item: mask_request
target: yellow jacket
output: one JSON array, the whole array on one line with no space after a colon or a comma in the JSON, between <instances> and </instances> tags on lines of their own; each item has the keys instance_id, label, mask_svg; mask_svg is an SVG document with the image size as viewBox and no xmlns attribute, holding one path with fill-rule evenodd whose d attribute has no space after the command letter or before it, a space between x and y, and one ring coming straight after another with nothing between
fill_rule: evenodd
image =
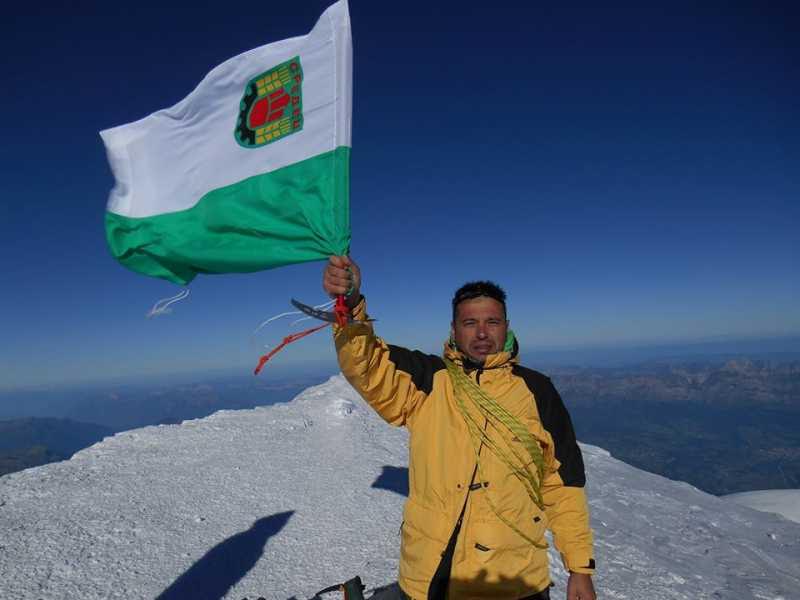
<instances>
[{"instance_id":1,"label":"yellow jacket","mask_svg":"<svg viewBox=\"0 0 800 600\"><path fill-rule=\"evenodd\" d=\"M545 544L544 531L549 528L567 570L593 574L592 536L584 487L585 480L583 462L567 410L548 377L517 365L516 352L502 352L489 356L484 367L470 369L459 352L446 345L445 354L468 372L469 376L528 427L541 444L546 466L542 487L545 510L541 512L506 466L489 451L480 453L483 481L477 481L475 454L470 434L455 399L453 388L442 358L390 345L374 334L363 299L353 311L355 322L334 330L339 363L344 376L365 399L388 423L409 428L409 495L403 514L399 584L405 593L416 600L427 598L429 586L463 509L463 517L454 552L448 592L448 599L495 598L516 599L537 593L550 585L547 550L532 546L499 519L486 501L487 493L496 508L530 538Z\"/></svg>"}]
</instances>

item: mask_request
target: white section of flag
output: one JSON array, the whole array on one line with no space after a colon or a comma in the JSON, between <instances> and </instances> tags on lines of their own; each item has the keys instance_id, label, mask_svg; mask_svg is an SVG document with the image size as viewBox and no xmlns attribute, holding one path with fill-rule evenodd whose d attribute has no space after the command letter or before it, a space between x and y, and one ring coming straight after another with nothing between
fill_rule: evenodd
<instances>
[{"instance_id":1,"label":"white section of flag","mask_svg":"<svg viewBox=\"0 0 800 600\"><path fill-rule=\"evenodd\" d=\"M212 70L188 96L170 108L158 111L138 121L100 132L116 182L109 196L107 210L123 216L138 218L190 209L209 191L236 183L252 176L269 172L351 143L352 81L352 44L347 0L339 0L325 11L309 34L272 43L234 57ZM304 120L303 130L269 145L251 149L241 147L234 138L239 105L247 84L252 78L298 55L304 74L302 91Z\"/></svg>"}]
</instances>

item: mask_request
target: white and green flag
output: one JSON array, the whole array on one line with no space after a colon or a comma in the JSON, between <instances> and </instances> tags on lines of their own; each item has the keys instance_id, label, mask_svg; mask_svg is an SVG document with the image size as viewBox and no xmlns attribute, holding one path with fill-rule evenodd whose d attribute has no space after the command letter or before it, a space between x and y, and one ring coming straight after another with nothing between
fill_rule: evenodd
<instances>
[{"instance_id":1,"label":"white and green flag","mask_svg":"<svg viewBox=\"0 0 800 600\"><path fill-rule=\"evenodd\" d=\"M341 0L327 9L309 34L269 44L234 57L212 70L188 96L172 107L154 113L138 121L100 132L116 182L109 198L106 215L106 239L115 258L134 271L184 284L198 273L248 272L345 254L349 247L349 177L352 100L352 46L347 1Z\"/></svg>"}]
</instances>

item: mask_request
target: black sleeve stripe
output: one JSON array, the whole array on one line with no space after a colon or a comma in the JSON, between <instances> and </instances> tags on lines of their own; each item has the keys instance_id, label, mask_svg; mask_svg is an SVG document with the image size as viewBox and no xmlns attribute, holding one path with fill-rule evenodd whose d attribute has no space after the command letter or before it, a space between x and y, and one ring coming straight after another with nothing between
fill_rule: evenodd
<instances>
[{"instance_id":1,"label":"black sleeve stripe","mask_svg":"<svg viewBox=\"0 0 800 600\"><path fill-rule=\"evenodd\" d=\"M529 390L533 393L541 420L544 427L550 434L554 440L556 457L560 463L559 473L565 485L573 487L585 487L585 470L581 452L577 442L569 414L561 398L551 381L548 377L536 371L515 365L513 370L514 374L522 378Z\"/></svg>"},{"instance_id":2,"label":"black sleeve stripe","mask_svg":"<svg viewBox=\"0 0 800 600\"><path fill-rule=\"evenodd\" d=\"M445 368L444 362L440 357L433 355L429 355L419 351L412 351L402 347L387 344L389 351L389 359L395 364L396 368L409 374L415 387L426 394L430 394L433 387L434 373Z\"/></svg>"}]
</instances>

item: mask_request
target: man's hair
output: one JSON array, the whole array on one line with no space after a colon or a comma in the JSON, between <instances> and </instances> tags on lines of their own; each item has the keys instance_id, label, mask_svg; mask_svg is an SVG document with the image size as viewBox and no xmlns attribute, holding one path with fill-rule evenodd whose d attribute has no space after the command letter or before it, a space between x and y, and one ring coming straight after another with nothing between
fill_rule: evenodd
<instances>
[{"instance_id":1,"label":"man's hair","mask_svg":"<svg viewBox=\"0 0 800 600\"><path fill-rule=\"evenodd\" d=\"M504 316L506 315L506 293L500 286L490 281L473 281L465 284L456 291L452 300L452 304L453 322L456 318L456 311L457 307L461 302L481 297L489 297L503 304Z\"/></svg>"}]
</instances>

